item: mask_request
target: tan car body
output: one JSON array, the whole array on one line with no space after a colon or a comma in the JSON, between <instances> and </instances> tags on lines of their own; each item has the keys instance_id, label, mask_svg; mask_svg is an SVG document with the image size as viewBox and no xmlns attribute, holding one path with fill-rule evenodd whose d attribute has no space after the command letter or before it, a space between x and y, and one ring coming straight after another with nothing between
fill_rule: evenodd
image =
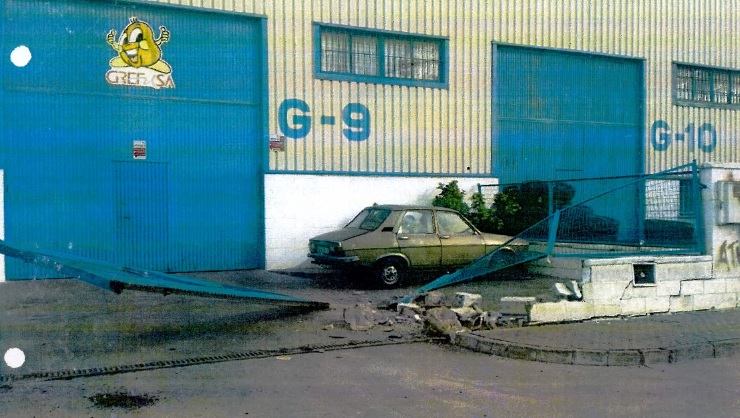
<instances>
[{"instance_id":1,"label":"tan car body","mask_svg":"<svg viewBox=\"0 0 740 418\"><path fill-rule=\"evenodd\" d=\"M529 244L525 241L507 236L480 232L458 212L446 208L426 206L392 205L377 205L363 209L358 216L344 228L311 238L309 256L317 264L341 267L364 267L379 270L392 263L396 270L424 270L429 269L450 271L465 266L485 254L506 244L504 249L511 252L525 251ZM372 224L369 230L356 227L359 219L366 213L379 214L389 212L379 225Z\"/></svg>"}]
</instances>

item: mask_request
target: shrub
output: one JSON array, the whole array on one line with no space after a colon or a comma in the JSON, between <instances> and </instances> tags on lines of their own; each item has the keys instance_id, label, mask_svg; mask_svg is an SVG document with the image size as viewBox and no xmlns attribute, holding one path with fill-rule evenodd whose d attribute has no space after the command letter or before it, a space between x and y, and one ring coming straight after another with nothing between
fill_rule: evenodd
<instances>
[{"instance_id":1,"label":"shrub","mask_svg":"<svg viewBox=\"0 0 740 418\"><path fill-rule=\"evenodd\" d=\"M439 183L437 188L441 190L439 194L433 199L432 205L442 207L453 209L467 216L470 210L469 205L464 200L465 192L460 189L456 180L454 180L447 184Z\"/></svg>"},{"instance_id":2,"label":"shrub","mask_svg":"<svg viewBox=\"0 0 740 418\"><path fill-rule=\"evenodd\" d=\"M519 233L545 218L549 215L549 198L548 183L541 181L531 181L520 184L506 186L501 192L496 194L492 205L487 207L483 195L475 192L471 197L471 206L464 201L465 194L459 187L456 180L446 184L440 183L438 187L440 192L433 200L433 205L454 209L463 214L481 231L514 235ZM569 205L575 195L575 190L571 185L561 182L556 182L553 187L553 209L561 209Z\"/></svg>"}]
</instances>

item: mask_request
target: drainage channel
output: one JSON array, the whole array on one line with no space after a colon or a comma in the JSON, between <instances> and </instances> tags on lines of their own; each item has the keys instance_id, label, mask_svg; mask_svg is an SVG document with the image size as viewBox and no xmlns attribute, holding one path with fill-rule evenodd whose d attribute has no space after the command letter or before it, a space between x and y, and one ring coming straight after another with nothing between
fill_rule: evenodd
<instances>
[{"instance_id":1,"label":"drainage channel","mask_svg":"<svg viewBox=\"0 0 740 418\"><path fill-rule=\"evenodd\" d=\"M289 355L294 355L380 346L420 343L428 343L436 340L426 337L416 337L390 340L353 341L337 344L310 345L291 348L281 348L269 350L257 350L213 356L206 356L175 360L158 361L136 364L95 368L40 372L18 375L8 374L0 376L0 385L14 382L36 380L49 381L101 376L163 369L184 367L234 361L239 361Z\"/></svg>"}]
</instances>

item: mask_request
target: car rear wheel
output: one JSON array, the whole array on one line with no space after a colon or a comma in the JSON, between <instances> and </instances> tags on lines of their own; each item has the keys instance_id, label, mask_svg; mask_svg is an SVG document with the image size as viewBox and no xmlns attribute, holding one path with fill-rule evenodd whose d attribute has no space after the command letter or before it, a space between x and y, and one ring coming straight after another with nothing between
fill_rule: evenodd
<instances>
[{"instance_id":1,"label":"car rear wheel","mask_svg":"<svg viewBox=\"0 0 740 418\"><path fill-rule=\"evenodd\" d=\"M376 283L381 286L387 288L399 286L406 279L407 269L405 264L403 261L396 258L382 259L375 265L375 275Z\"/></svg>"}]
</instances>

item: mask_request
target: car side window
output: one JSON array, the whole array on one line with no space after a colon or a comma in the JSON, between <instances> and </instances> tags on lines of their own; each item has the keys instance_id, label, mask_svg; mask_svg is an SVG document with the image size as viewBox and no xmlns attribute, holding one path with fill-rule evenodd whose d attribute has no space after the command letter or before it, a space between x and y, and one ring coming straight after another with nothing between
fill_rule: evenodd
<instances>
[{"instance_id":1,"label":"car side window","mask_svg":"<svg viewBox=\"0 0 740 418\"><path fill-rule=\"evenodd\" d=\"M398 233L403 234L433 234L434 232L432 210L408 210L403 216Z\"/></svg>"},{"instance_id":2,"label":"car side window","mask_svg":"<svg viewBox=\"0 0 740 418\"><path fill-rule=\"evenodd\" d=\"M473 231L465 220L458 214L450 212L438 211L437 214L438 226L440 235L451 235L472 234Z\"/></svg>"}]
</instances>

